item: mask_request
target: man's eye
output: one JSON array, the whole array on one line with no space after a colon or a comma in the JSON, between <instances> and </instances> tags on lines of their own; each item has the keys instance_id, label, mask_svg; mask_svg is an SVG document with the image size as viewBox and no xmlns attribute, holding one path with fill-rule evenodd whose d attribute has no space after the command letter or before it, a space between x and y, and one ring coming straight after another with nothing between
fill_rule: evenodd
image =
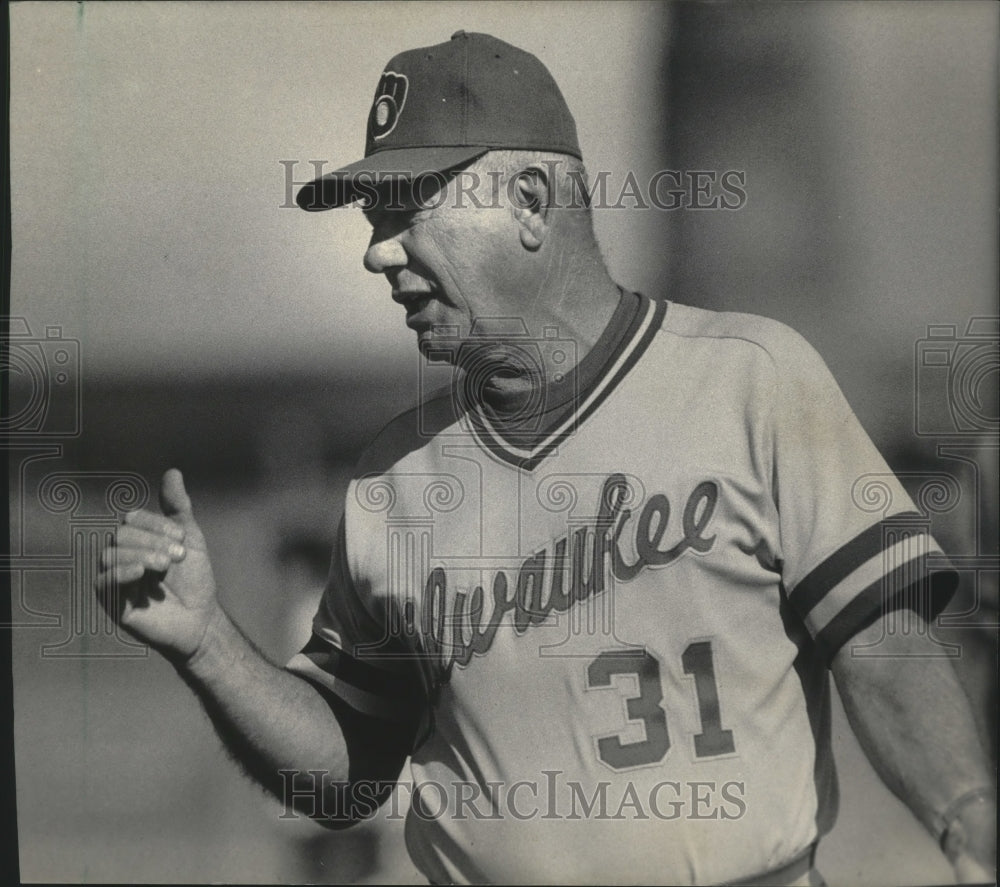
<instances>
[{"instance_id":1,"label":"man's eye","mask_svg":"<svg viewBox=\"0 0 1000 887\"><path fill-rule=\"evenodd\" d=\"M382 209L364 210L364 215L373 228L383 230L390 234L395 234L425 219L428 213L424 210L404 209Z\"/></svg>"}]
</instances>

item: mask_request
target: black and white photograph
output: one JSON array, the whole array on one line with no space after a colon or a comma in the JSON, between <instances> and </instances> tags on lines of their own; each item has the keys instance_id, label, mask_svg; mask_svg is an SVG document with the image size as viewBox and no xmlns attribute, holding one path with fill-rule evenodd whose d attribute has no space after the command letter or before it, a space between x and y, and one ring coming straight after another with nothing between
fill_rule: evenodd
<instances>
[{"instance_id":1,"label":"black and white photograph","mask_svg":"<svg viewBox=\"0 0 1000 887\"><path fill-rule=\"evenodd\" d=\"M1000 371L998 315L1000 6L986 0L817 0L813 2L211 2L11 2L9 6L9 279L2 340L2 446L7 463L6 606L10 868L19 883L190 884L627 884L849 887L996 883Z\"/></svg>"}]
</instances>

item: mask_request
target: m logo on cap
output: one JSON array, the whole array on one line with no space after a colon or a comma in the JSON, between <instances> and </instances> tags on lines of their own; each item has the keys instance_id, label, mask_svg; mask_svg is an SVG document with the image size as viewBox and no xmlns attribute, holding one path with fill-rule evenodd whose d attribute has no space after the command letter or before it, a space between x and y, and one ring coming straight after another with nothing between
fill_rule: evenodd
<instances>
[{"instance_id":1,"label":"m logo on cap","mask_svg":"<svg viewBox=\"0 0 1000 887\"><path fill-rule=\"evenodd\" d=\"M386 70L382 75L378 84L368 123L370 136L374 139L383 138L394 129L405 104L408 86L408 78L404 75Z\"/></svg>"}]
</instances>

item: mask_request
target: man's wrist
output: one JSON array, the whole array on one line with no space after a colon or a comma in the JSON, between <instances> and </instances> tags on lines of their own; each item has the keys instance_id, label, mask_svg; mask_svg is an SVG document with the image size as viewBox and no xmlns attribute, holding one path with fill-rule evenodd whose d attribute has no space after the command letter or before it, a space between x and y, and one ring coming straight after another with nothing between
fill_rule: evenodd
<instances>
[{"instance_id":1,"label":"man's wrist","mask_svg":"<svg viewBox=\"0 0 1000 887\"><path fill-rule=\"evenodd\" d=\"M995 867L996 843L996 789L991 786L981 786L961 794L935 817L935 831L942 851L954 866L964 859L971 859L985 868Z\"/></svg>"},{"instance_id":2,"label":"man's wrist","mask_svg":"<svg viewBox=\"0 0 1000 887\"><path fill-rule=\"evenodd\" d=\"M213 652L223 646L227 627L234 630L225 611L217 603L206 620L204 631L201 638L193 650L187 656L174 656L174 665L180 671L185 672L195 677L207 667L211 668L210 661L213 657Z\"/></svg>"}]
</instances>

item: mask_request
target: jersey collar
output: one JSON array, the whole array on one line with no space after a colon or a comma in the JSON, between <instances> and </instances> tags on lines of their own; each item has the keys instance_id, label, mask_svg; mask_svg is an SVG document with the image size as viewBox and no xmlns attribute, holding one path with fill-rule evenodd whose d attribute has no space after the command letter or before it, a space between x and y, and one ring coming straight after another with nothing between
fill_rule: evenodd
<instances>
[{"instance_id":1,"label":"jersey collar","mask_svg":"<svg viewBox=\"0 0 1000 887\"><path fill-rule=\"evenodd\" d=\"M578 429L613 391L643 354L662 322L668 303L623 290L618 307L598 341L562 382L547 386L530 399L535 409L521 416L510 417L482 402L472 405L467 414L472 429L479 442L496 457L523 470L531 471Z\"/></svg>"}]
</instances>

